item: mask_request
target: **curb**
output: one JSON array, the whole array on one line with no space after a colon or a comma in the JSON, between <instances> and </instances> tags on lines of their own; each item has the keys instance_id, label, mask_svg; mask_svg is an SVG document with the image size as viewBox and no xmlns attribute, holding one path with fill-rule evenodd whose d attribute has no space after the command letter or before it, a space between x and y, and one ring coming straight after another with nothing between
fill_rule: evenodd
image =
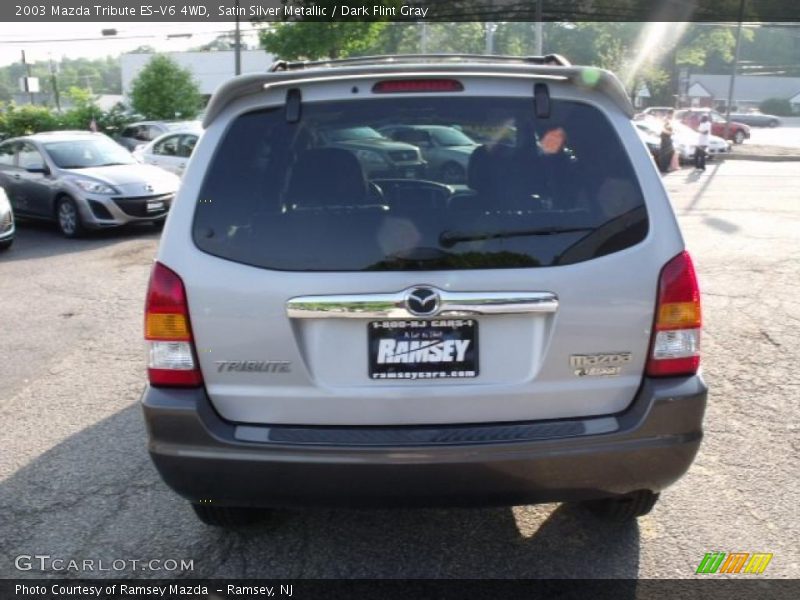
<instances>
[{"instance_id":1,"label":"curb","mask_svg":"<svg viewBox=\"0 0 800 600\"><path fill-rule=\"evenodd\" d=\"M750 155L746 154L732 154L720 155L715 156L715 159L720 158L724 160L742 160L768 162L785 162L800 161L800 155L760 155L754 154Z\"/></svg>"}]
</instances>

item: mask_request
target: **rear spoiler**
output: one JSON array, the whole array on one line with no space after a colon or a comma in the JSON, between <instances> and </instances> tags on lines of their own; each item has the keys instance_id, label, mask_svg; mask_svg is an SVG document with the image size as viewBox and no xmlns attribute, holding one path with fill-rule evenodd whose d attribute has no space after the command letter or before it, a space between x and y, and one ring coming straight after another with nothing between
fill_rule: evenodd
<instances>
[{"instance_id":1,"label":"rear spoiler","mask_svg":"<svg viewBox=\"0 0 800 600\"><path fill-rule=\"evenodd\" d=\"M547 64L502 64L477 61L473 63L446 64L406 63L400 64L375 64L328 68L313 68L249 74L236 77L221 85L214 93L207 107L203 121L203 128L208 128L228 104L241 97L261 93L266 89L282 88L315 82L358 80L377 77L388 79L467 76L528 79L534 82L561 81L606 95L629 119L634 115L634 109L626 91L615 75L609 71L592 67L558 66Z\"/></svg>"}]
</instances>

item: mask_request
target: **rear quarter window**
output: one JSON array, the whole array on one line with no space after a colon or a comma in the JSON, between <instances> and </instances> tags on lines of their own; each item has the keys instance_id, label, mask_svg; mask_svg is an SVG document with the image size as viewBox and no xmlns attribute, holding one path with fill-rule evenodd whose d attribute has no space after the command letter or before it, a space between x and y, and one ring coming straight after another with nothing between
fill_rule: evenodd
<instances>
[{"instance_id":1,"label":"rear quarter window","mask_svg":"<svg viewBox=\"0 0 800 600\"><path fill-rule=\"evenodd\" d=\"M536 119L531 98L439 96L419 98L389 98L304 104L300 122L287 123L283 106L250 112L236 118L224 134L207 169L195 210L193 237L199 249L222 258L263 268L296 271L377 271L541 267L576 263L624 249L641 242L647 235L648 220L641 189L628 156L611 123L599 110L585 103L553 100L550 118ZM394 131L430 131L433 125L461 145L446 146L421 143L422 135L393 139Z\"/></svg>"}]
</instances>

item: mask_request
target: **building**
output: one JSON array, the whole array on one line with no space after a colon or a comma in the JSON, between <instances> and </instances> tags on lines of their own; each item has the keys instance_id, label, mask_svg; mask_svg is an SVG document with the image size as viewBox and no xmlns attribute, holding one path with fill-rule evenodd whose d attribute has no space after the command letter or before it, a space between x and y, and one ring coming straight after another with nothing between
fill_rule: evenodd
<instances>
[{"instance_id":1,"label":"building","mask_svg":"<svg viewBox=\"0 0 800 600\"><path fill-rule=\"evenodd\" d=\"M788 100L792 105L794 112L800 112L800 77L783 77L744 75L736 76L732 106L739 110L757 107L765 99L776 98ZM692 106L714 107L721 109L726 108L729 91L731 75L717 75L695 74L690 76L687 96Z\"/></svg>"},{"instance_id":2,"label":"building","mask_svg":"<svg viewBox=\"0 0 800 600\"><path fill-rule=\"evenodd\" d=\"M199 85L201 94L207 97L211 95L217 87L235 74L235 56L233 51L209 51L205 52L176 52L164 53L182 67L191 71ZM154 55L133 53L120 56L122 86L123 95L128 96L133 81ZM241 69L242 73L266 71L275 58L262 50L241 50Z\"/></svg>"}]
</instances>

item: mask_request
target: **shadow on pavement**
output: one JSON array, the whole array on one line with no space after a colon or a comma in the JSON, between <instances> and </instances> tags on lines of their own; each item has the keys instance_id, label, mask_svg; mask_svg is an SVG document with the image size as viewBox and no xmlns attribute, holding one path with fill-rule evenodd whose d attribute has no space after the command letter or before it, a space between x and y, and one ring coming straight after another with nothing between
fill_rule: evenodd
<instances>
[{"instance_id":1,"label":"shadow on pavement","mask_svg":"<svg viewBox=\"0 0 800 600\"><path fill-rule=\"evenodd\" d=\"M717 217L704 217L703 223L725 234L732 234L736 233L740 230L739 226L727 220Z\"/></svg>"},{"instance_id":2,"label":"shadow on pavement","mask_svg":"<svg viewBox=\"0 0 800 600\"><path fill-rule=\"evenodd\" d=\"M688 183L695 183L704 179L701 186L697 191L683 213L686 214L692 211L696 206L716 175L722 163L718 162L711 165L710 171L703 172L695 170L692 170L687 176L685 180Z\"/></svg>"},{"instance_id":3,"label":"shadow on pavement","mask_svg":"<svg viewBox=\"0 0 800 600\"><path fill-rule=\"evenodd\" d=\"M151 239L158 239L161 233L148 223L139 223L111 229L92 231L87 232L83 237L76 239L67 239L62 236L55 224L39 221L17 220L16 225L16 231L14 243L10 249L0 254L0 261L7 262L48 257L49 256L83 252L111 245L134 238Z\"/></svg>"},{"instance_id":4,"label":"shadow on pavement","mask_svg":"<svg viewBox=\"0 0 800 600\"><path fill-rule=\"evenodd\" d=\"M270 521L247 530L229 531L210 528L197 521L187 502L173 494L160 480L146 453L143 419L137 403L69 437L0 482L0 508L5 516L0 525L0 554L8 559L1 562L0 577L42 577L40 570L16 571L13 558L21 554L45 554L61 558L117 560L193 559L193 572L133 571L43 573L71 577L142 577L395 578L636 578L639 570L639 529L636 523L613 524L600 521L583 509L575 506L477 509L373 510L317 510L280 512ZM49 418L44 410L39 422L27 426L47 428Z\"/></svg>"}]
</instances>

